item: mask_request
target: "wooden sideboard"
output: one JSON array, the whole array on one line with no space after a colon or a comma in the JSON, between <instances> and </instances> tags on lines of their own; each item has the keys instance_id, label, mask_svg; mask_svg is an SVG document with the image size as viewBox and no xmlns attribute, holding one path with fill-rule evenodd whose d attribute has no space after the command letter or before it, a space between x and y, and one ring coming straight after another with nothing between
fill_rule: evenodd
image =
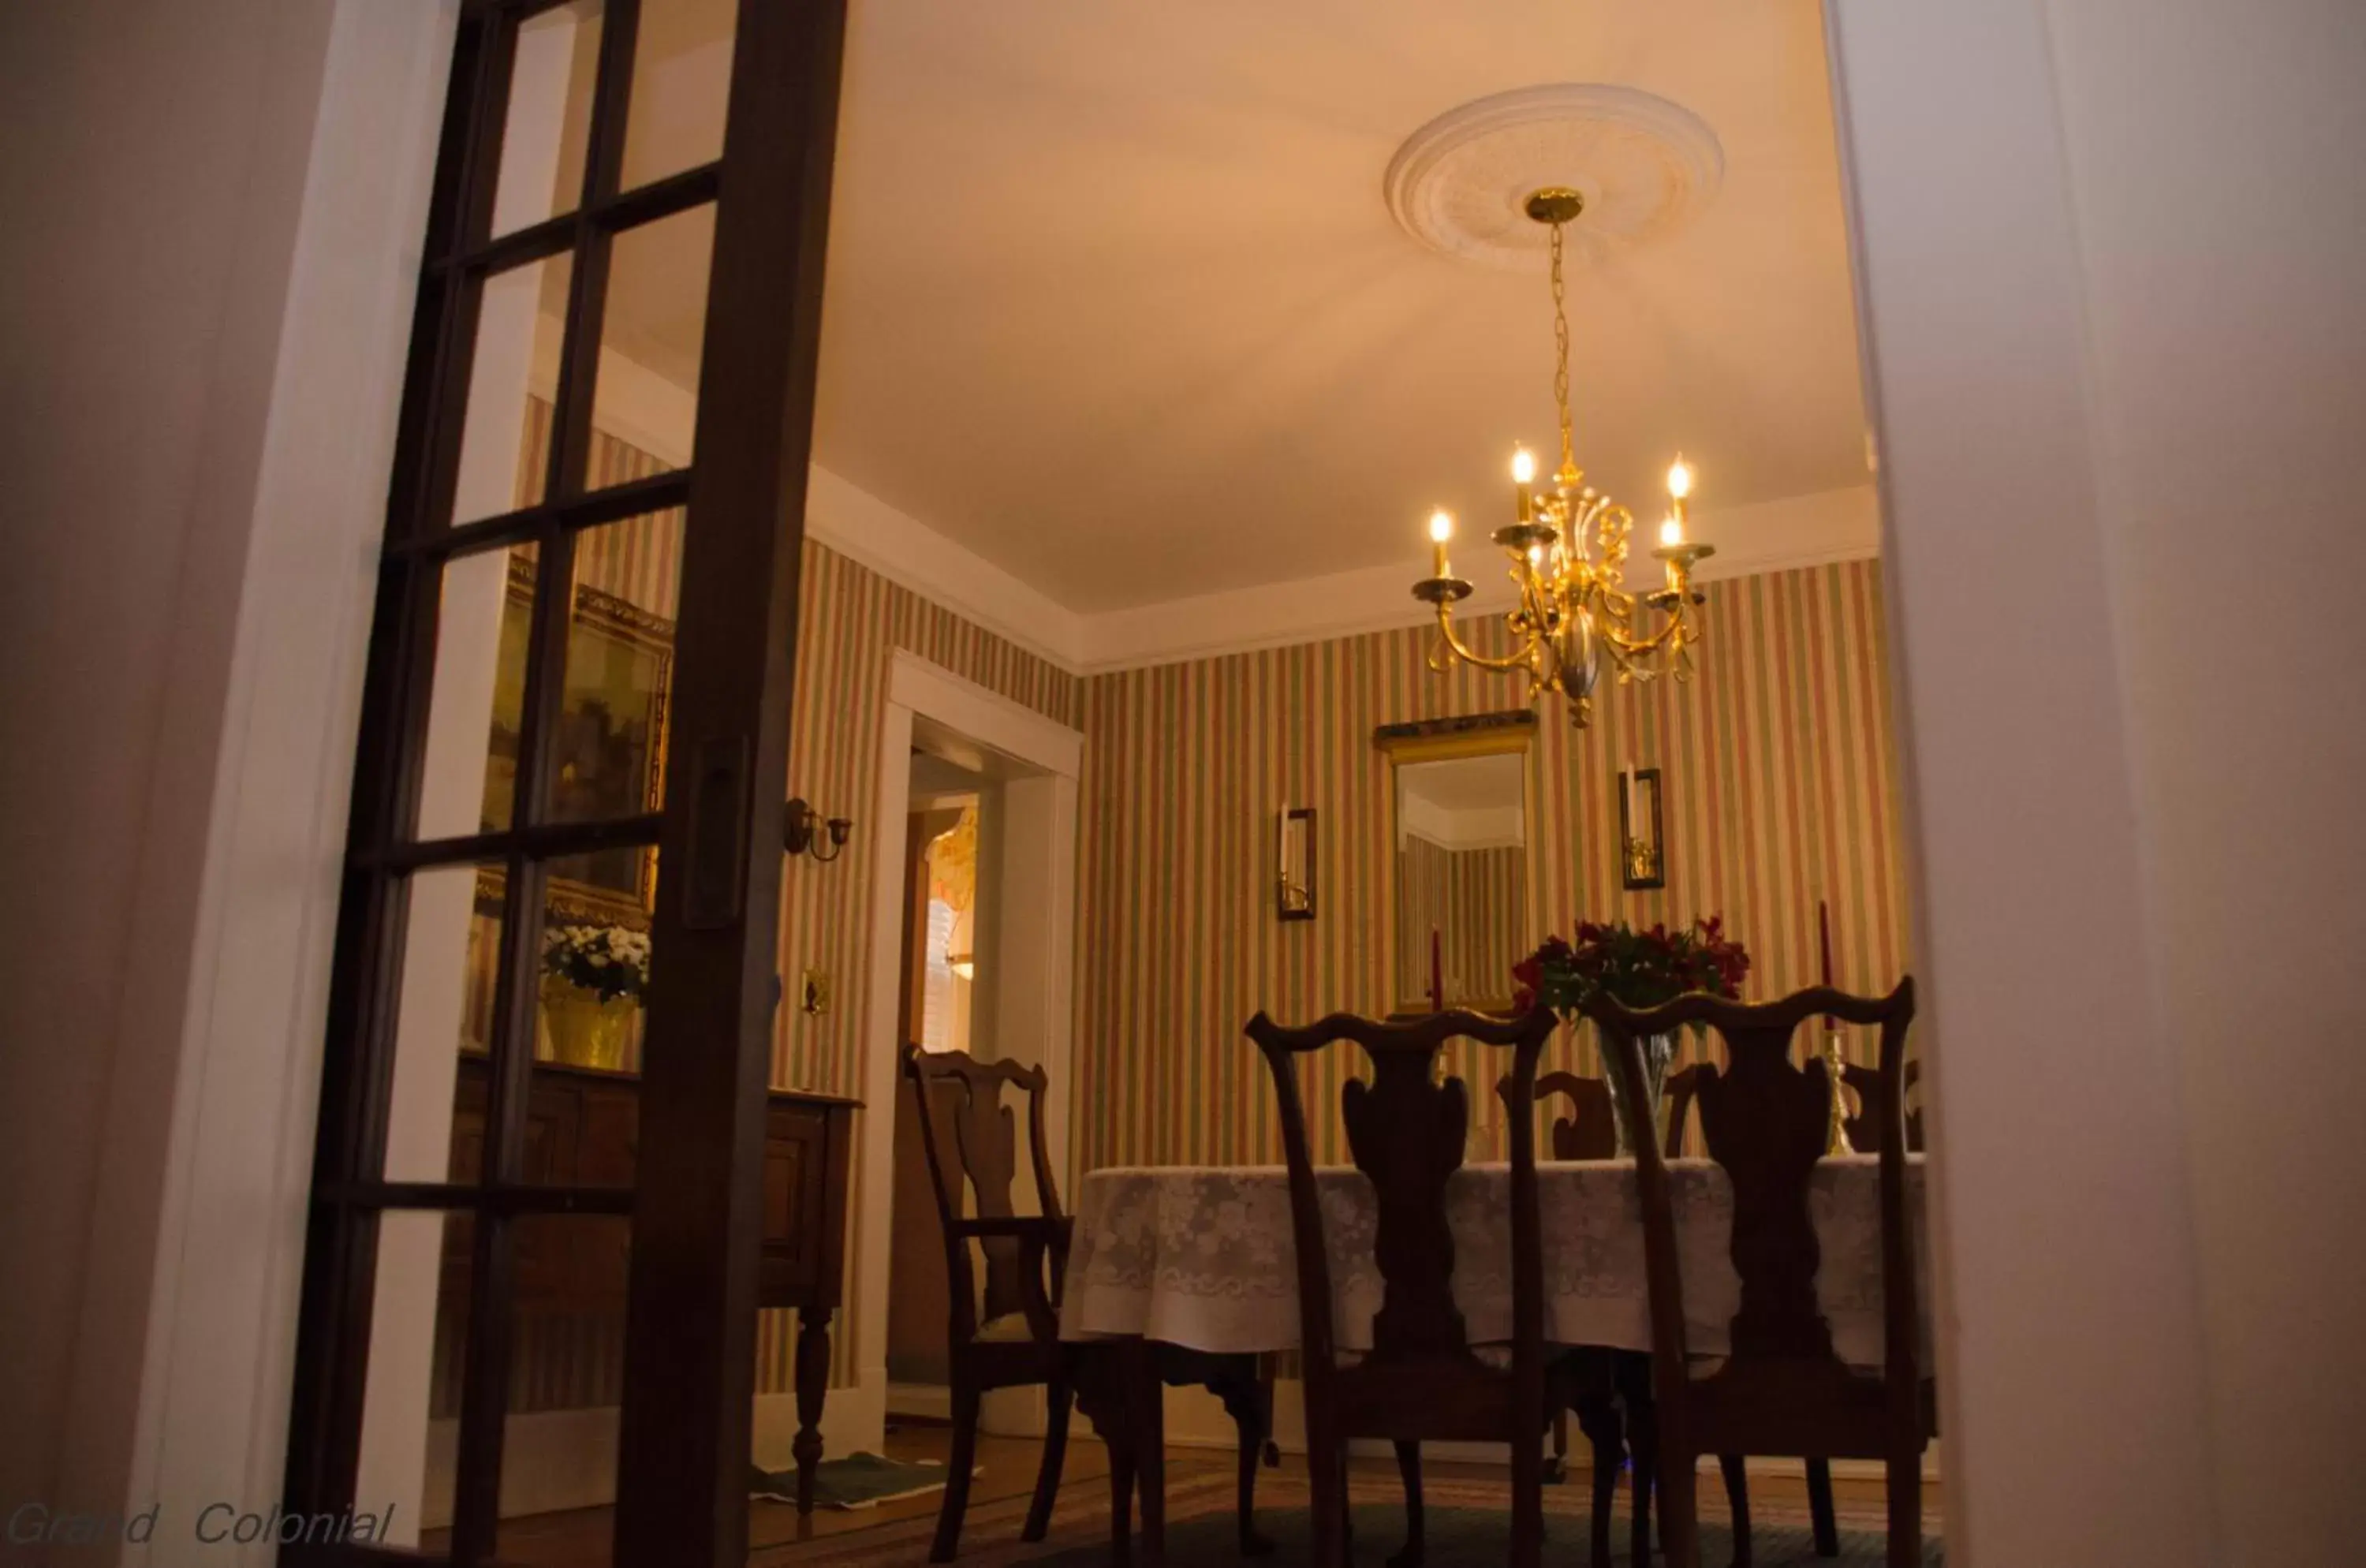
<instances>
[{"instance_id":1,"label":"wooden sideboard","mask_svg":"<svg viewBox=\"0 0 2366 1568\"><path fill-rule=\"evenodd\" d=\"M810 1510L813 1471L821 1455L819 1423L828 1369L828 1323L842 1303L847 1210L855 1100L775 1089L768 1094L758 1299L760 1308L794 1308L800 1315L794 1371L800 1428L793 1448L799 1470L799 1506ZM537 1061L529 1084L522 1180L532 1185L628 1187L633 1183L637 1147L639 1078L635 1075ZM576 1224L519 1227L515 1258L515 1310L521 1314L624 1312L629 1259L627 1225ZM480 1168L490 1066L484 1055L468 1052L458 1061L451 1165L453 1180L472 1179ZM441 1288L465 1303L471 1262L466 1228L449 1226Z\"/></svg>"}]
</instances>

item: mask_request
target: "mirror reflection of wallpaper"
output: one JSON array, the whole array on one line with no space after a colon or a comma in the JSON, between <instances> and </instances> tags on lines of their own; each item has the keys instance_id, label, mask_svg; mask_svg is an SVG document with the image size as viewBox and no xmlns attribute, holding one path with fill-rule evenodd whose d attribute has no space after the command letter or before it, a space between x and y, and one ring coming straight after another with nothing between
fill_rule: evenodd
<instances>
[{"instance_id":1,"label":"mirror reflection of wallpaper","mask_svg":"<svg viewBox=\"0 0 2366 1568\"><path fill-rule=\"evenodd\" d=\"M1427 998L1430 983L1430 932L1437 931L1447 1005L1509 999L1514 987L1509 971L1526 953L1527 908L1527 850L1519 845L1450 851L1417 834L1403 837L1398 867L1398 994L1405 1001Z\"/></svg>"}]
</instances>

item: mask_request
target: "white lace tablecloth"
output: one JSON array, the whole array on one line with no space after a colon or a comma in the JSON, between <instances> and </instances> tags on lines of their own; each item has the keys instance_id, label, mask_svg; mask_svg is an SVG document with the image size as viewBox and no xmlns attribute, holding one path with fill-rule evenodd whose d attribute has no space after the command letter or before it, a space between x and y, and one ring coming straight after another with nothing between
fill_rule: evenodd
<instances>
[{"instance_id":1,"label":"white lace tablecloth","mask_svg":"<svg viewBox=\"0 0 2366 1568\"><path fill-rule=\"evenodd\" d=\"M1087 1174L1080 1187L1061 1316L1064 1338L1139 1336L1214 1353L1295 1349L1300 1340L1294 1247L1284 1168L1108 1168ZM1543 1163L1538 1165L1548 1341L1649 1350L1651 1337L1639 1191L1630 1162ZM1808 1201L1822 1256L1817 1290L1840 1357L1853 1366L1879 1367L1883 1348L1876 1160L1860 1156L1821 1161L1813 1176ZM1669 1162L1692 1353L1724 1354L1741 1283L1728 1255L1733 1201L1725 1172L1707 1159ZM1450 1178L1446 1200L1455 1247L1454 1294L1474 1343L1511 1337L1508 1167L1468 1165ZM1334 1339L1341 1350L1368 1350L1383 1283L1373 1255L1378 1210L1369 1180L1350 1167L1317 1171L1336 1311ZM1910 1159L1908 1190L1921 1253L1922 1161ZM1928 1256L1917 1258L1927 1361Z\"/></svg>"}]
</instances>

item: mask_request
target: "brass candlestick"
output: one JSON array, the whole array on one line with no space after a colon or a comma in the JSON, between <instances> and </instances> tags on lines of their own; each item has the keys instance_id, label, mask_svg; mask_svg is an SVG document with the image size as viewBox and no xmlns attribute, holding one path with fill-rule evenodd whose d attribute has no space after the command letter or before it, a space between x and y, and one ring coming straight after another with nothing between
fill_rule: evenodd
<instances>
[{"instance_id":1,"label":"brass candlestick","mask_svg":"<svg viewBox=\"0 0 2366 1568\"><path fill-rule=\"evenodd\" d=\"M1852 1092L1846 1083L1840 1035L1837 1032L1828 1032L1824 1036L1821 1052L1831 1088L1826 1153L1827 1156L1854 1154L1846 1128L1849 1113L1849 1098Z\"/></svg>"}]
</instances>

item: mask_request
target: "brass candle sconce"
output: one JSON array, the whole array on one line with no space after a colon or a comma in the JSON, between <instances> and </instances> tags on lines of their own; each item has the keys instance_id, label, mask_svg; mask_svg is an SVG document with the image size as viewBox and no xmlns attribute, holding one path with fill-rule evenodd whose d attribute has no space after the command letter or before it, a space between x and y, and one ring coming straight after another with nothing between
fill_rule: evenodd
<instances>
[{"instance_id":1,"label":"brass candle sconce","mask_svg":"<svg viewBox=\"0 0 2366 1568\"><path fill-rule=\"evenodd\" d=\"M1313 920L1315 891L1314 807L1284 808L1278 818L1278 866L1277 897L1278 918L1282 921Z\"/></svg>"},{"instance_id":2,"label":"brass candle sconce","mask_svg":"<svg viewBox=\"0 0 2366 1568\"><path fill-rule=\"evenodd\" d=\"M1665 886L1665 851L1662 801L1662 772L1657 768L1638 770L1628 767L1619 773L1619 840L1623 888L1629 890L1657 889Z\"/></svg>"},{"instance_id":3,"label":"brass candle sconce","mask_svg":"<svg viewBox=\"0 0 2366 1568\"><path fill-rule=\"evenodd\" d=\"M825 820L801 797L791 797L787 802L783 826L784 849L789 855L805 854L823 864L840 857L852 825L850 818L833 818Z\"/></svg>"}]
</instances>

